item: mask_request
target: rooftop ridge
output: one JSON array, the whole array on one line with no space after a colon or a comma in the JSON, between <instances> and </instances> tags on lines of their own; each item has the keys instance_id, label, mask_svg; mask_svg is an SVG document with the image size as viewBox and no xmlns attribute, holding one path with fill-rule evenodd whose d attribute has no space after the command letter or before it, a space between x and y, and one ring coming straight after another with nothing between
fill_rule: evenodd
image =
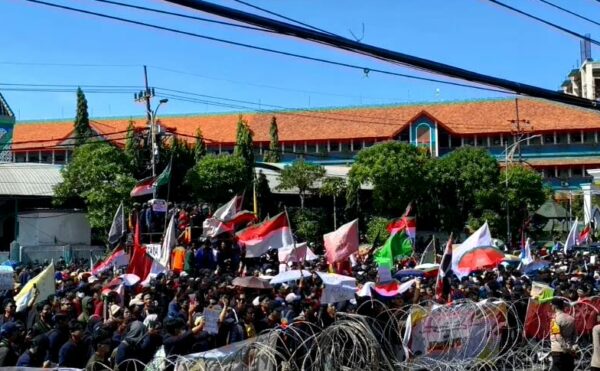
<instances>
[{"instance_id":1,"label":"rooftop ridge","mask_svg":"<svg viewBox=\"0 0 600 371\"><path fill-rule=\"evenodd\" d=\"M505 102L516 99L512 97L489 97L487 98L479 98L456 100L439 101L435 102L429 101L362 105L334 106L327 106L311 108L291 108L267 110L255 111L232 111L200 113L161 114L159 119L174 118L199 117L215 117L224 116L272 114L291 112L337 112L347 110L361 110L408 107L431 106L458 105L463 104ZM143 115L136 116L131 115L127 116L105 116L90 118L91 122L99 122L101 125L103 120L131 120L135 121L148 119ZM68 122L72 122L74 118L66 119L21 120L16 122L17 125L31 125L49 123L63 124ZM588 109L532 97L520 96L519 100L527 100L541 102L548 104L556 105L587 112L597 112L596 110Z\"/></svg>"}]
</instances>

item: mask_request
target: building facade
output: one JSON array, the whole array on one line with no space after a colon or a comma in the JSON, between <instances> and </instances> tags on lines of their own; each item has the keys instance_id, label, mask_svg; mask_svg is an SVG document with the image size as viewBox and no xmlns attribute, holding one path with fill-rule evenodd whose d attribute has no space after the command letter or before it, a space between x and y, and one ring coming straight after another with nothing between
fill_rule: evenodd
<instances>
[{"instance_id":1,"label":"building facade","mask_svg":"<svg viewBox=\"0 0 600 371\"><path fill-rule=\"evenodd\" d=\"M243 113L242 117L248 124L253 134L256 154L259 160L269 146L269 130L272 117L277 119L280 147L285 162L300 156L322 164L341 165L351 164L356 153L379 142L394 140L425 148L434 156L443 156L459 148L468 146L485 148L502 163L506 160L506 148L520 142L511 161L520 161L536 169L555 190L574 190L591 179L586 170L600 167L600 112L537 99L519 98L469 101L290 111L279 111L267 114ZM72 154L73 142L73 121L17 122L14 126L11 150L5 161L67 164ZM209 114L205 115L161 116L160 123L164 133L194 142L197 128L201 130L211 153L233 153L239 114ZM118 146L124 146L125 132L131 118L91 119L91 126L97 140L106 140ZM146 118L132 118L139 133L147 132Z\"/></svg>"}]
</instances>

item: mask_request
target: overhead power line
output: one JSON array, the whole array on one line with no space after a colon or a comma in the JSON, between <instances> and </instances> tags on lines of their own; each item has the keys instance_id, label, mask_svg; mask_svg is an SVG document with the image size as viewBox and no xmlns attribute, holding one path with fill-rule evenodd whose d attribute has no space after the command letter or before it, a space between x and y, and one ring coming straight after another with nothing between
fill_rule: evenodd
<instances>
[{"instance_id":1,"label":"overhead power line","mask_svg":"<svg viewBox=\"0 0 600 371\"><path fill-rule=\"evenodd\" d=\"M600 41L595 40L588 37L584 35L566 28L554 23L548 21L536 16L513 7L496 0L487 0L499 6L520 14L524 16L542 23L554 28L583 40L588 40L595 45L600 46Z\"/></svg>"},{"instance_id":2,"label":"overhead power line","mask_svg":"<svg viewBox=\"0 0 600 371\"><path fill-rule=\"evenodd\" d=\"M487 86L480 86L457 82L449 81L400 73L364 66L341 62L289 52L224 39L195 33L171 28L148 23L109 15L105 14L62 5L39 0L26 0L26 1L70 11L96 16L104 18L160 30L227 44L290 57L344 67L358 70L366 74L375 73L405 78L431 82L480 90L490 91L505 94L512 94L511 90L504 90ZM473 81L475 84L480 82Z\"/></svg>"},{"instance_id":3,"label":"overhead power line","mask_svg":"<svg viewBox=\"0 0 600 371\"><path fill-rule=\"evenodd\" d=\"M250 26L228 22L220 21L212 19L194 16L178 13L152 8L142 6L123 3L115 1L107 0L96 0L94 1L99 2L118 6L141 10L183 18L217 24L246 29L258 31L268 32L272 32L272 31Z\"/></svg>"},{"instance_id":4,"label":"overhead power line","mask_svg":"<svg viewBox=\"0 0 600 371\"><path fill-rule=\"evenodd\" d=\"M586 17L574 12L545 0L539 0L539 1L548 5L555 8L572 15L576 17L584 20L594 24L600 26L600 22L598 22Z\"/></svg>"},{"instance_id":5,"label":"overhead power line","mask_svg":"<svg viewBox=\"0 0 600 371\"><path fill-rule=\"evenodd\" d=\"M168 2L184 6L218 16L259 27L273 30L281 34L313 42L324 44L335 48L349 51L374 58L431 72L476 83L512 91L517 93L588 108L597 108L597 102L547 89L482 74L426 59L405 54L359 42L342 37L287 23L203 1L197 0L167 0Z\"/></svg>"}]
</instances>

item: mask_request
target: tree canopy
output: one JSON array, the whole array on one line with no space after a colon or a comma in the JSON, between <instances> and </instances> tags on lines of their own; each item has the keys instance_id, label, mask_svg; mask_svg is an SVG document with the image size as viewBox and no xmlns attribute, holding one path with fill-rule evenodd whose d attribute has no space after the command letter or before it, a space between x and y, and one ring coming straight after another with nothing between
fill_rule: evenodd
<instances>
[{"instance_id":1,"label":"tree canopy","mask_svg":"<svg viewBox=\"0 0 600 371\"><path fill-rule=\"evenodd\" d=\"M201 161L199 160L206 155L206 145L201 129L198 127L196 130L196 138L194 148L194 156L195 162Z\"/></svg>"},{"instance_id":2,"label":"tree canopy","mask_svg":"<svg viewBox=\"0 0 600 371\"><path fill-rule=\"evenodd\" d=\"M464 227L465 221L472 217L478 218L485 209L496 209L496 197L499 172L499 167L496 159L483 149L467 147L453 151L449 154L434 161L429 175L430 183L435 191L430 193L432 201L431 210L431 215L437 215L442 228L447 231L461 231Z\"/></svg>"},{"instance_id":3,"label":"tree canopy","mask_svg":"<svg viewBox=\"0 0 600 371\"><path fill-rule=\"evenodd\" d=\"M248 174L245 168L245 162L240 156L218 155L208 154L195 164L187 173L185 182L195 197L215 205L226 202L233 196L242 192L249 184Z\"/></svg>"},{"instance_id":4,"label":"tree canopy","mask_svg":"<svg viewBox=\"0 0 600 371\"><path fill-rule=\"evenodd\" d=\"M264 162L281 162L281 155L279 143L277 121L274 115L271 120L270 129L270 138L269 149L266 153L264 157Z\"/></svg>"},{"instance_id":5,"label":"tree canopy","mask_svg":"<svg viewBox=\"0 0 600 371\"><path fill-rule=\"evenodd\" d=\"M76 137L75 142L76 146L82 145L88 141L89 137L92 132L90 127L88 111L88 107L87 100L84 93L79 86L76 93L77 101L76 116L74 122L74 136Z\"/></svg>"},{"instance_id":6,"label":"tree canopy","mask_svg":"<svg viewBox=\"0 0 600 371\"><path fill-rule=\"evenodd\" d=\"M255 160L254 155L253 142L252 133L247 123L240 114L238 121L237 127L236 144L234 150L234 155L239 157L243 159L244 163L243 167L247 174L248 179L253 179L253 169Z\"/></svg>"},{"instance_id":7,"label":"tree canopy","mask_svg":"<svg viewBox=\"0 0 600 371\"><path fill-rule=\"evenodd\" d=\"M83 145L75 149L72 160L62 171L63 181L55 187L55 204L61 205L70 199L79 198L83 200L87 207L87 216L92 228L109 229L116 209L121 202L129 200L129 193L137 181L130 175L125 154L120 150L106 143L95 142Z\"/></svg>"},{"instance_id":8,"label":"tree canopy","mask_svg":"<svg viewBox=\"0 0 600 371\"><path fill-rule=\"evenodd\" d=\"M395 142L386 142L361 150L358 154L349 174L350 189L357 190L359 185L373 185L373 201L375 210L383 215L396 215L405 208L408 203L417 199L421 199L428 186L427 179L430 158L427 153L412 145ZM349 192L348 194L349 202L353 202L352 198L357 196Z\"/></svg>"},{"instance_id":9,"label":"tree canopy","mask_svg":"<svg viewBox=\"0 0 600 371\"><path fill-rule=\"evenodd\" d=\"M305 197L308 191L314 188L315 183L325 175L325 169L321 166L311 164L304 161L301 157L290 165L285 167L280 174L280 183L277 189L286 190L297 189L301 203L301 208L304 208Z\"/></svg>"}]
</instances>

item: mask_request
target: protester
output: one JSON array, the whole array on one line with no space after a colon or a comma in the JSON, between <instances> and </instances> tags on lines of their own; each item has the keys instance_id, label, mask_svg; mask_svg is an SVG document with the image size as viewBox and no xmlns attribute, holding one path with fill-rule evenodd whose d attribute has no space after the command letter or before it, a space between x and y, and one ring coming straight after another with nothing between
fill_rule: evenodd
<instances>
[{"instance_id":1,"label":"protester","mask_svg":"<svg viewBox=\"0 0 600 371\"><path fill-rule=\"evenodd\" d=\"M169 269L147 275L130 285L123 280L124 266L112 266L93 275L89 272L89 260L56 263L52 283L56 285L55 295L48 297L33 296L25 310L17 313L14 298L18 291L7 293L3 299L0 333L0 366L51 366L124 371L140 369L160 353L171 359L263 337L267 332L279 335L273 345L280 355L293 356L302 359L310 352L307 338L322 331L329 331L353 313L365 316L382 328L407 314L410 304L430 309L434 303L452 305L468 301L479 302L503 300L516 309L506 316L511 328L524 322L532 288L532 278L554 290L552 323L548 320L553 370L572 370L576 351L576 333L589 333L595 344L591 367L599 367L597 351L600 331L595 328L596 318L583 324L576 324L565 302L557 298L562 295L581 306L594 306L592 299L600 292L600 266L592 263L589 256L574 252L567 254L561 251L546 257L546 267L533 274L525 274L523 268L508 264L473 271L461 278L450 272L441 279L443 287L437 287L437 275L423 275L411 282L409 277L379 283L380 272L373 249L352 253L352 259L330 265L323 253L312 260L281 260L276 250L254 258L246 257L248 249L229 232L213 237L183 238L188 229L195 232L206 215L200 208L187 205L170 205L167 215L174 215L178 240L168 253ZM324 275L331 270L355 279L359 289L369 282L373 285L366 297L352 294L342 300L323 300L328 288ZM268 282L269 278L285 271L298 269L310 272L297 279L263 288L233 284L236 277L251 278ZM142 231L162 231L163 226L149 204L144 204L137 215L128 218L132 232L138 220ZM392 259L388 275L406 271L417 266L419 254ZM15 278L22 287L46 267L34 264L31 268L17 268ZM134 247L123 241L116 249L132 253ZM399 345L404 340L393 334L385 334ZM398 285L413 282L406 290L400 292ZM538 259L542 249L536 249L532 255Z\"/></svg>"}]
</instances>

